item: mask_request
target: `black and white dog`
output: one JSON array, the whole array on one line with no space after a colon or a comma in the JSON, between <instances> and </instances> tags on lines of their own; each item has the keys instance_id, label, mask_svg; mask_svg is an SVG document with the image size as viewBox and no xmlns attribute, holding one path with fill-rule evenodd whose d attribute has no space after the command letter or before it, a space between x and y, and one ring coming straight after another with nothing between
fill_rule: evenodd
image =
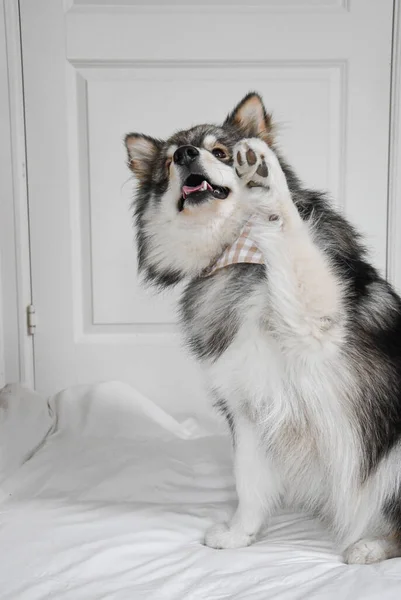
<instances>
[{"instance_id":1,"label":"black and white dog","mask_svg":"<svg viewBox=\"0 0 401 600\"><path fill-rule=\"evenodd\" d=\"M304 188L289 166L278 155L274 145L274 128L260 97L253 92L245 97L221 126L201 125L178 133L165 141L134 133L126 136L129 165L139 181L135 209L140 270L149 281L163 288L187 280L180 307L183 327L190 347L203 366L214 399L227 418L234 439L236 484L239 500L237 511L229 523L217 524L206 532L205 544L215 548L235 548L251 544L267 516L280 504L301 505L327 521L348 563L370 563L401 555L401 300L368 262L356 230L330 206L323 194ZM264 264L241 263L210 270L225 250L236 241L245 223L252 223L252 238L263 257Z\"/></svg>"}]
</instances>

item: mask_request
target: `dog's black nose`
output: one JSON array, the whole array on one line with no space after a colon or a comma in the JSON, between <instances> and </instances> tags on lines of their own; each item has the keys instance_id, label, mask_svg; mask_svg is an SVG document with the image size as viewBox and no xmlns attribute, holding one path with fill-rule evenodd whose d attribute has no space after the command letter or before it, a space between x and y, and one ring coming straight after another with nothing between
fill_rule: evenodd
<instances>
[{"instance_id":1,"label":"dog's black nose","mask_svg":"<svg viewBox=\"0 0 401 600\"><path fill-rule=\"evenodd\" d=\"M186 145L178 148L175 152L173 156L174 162L179 165L186 166L190 165L199 155L199 150L195 147L191 145Z\"/></svg>"}]
</instances>

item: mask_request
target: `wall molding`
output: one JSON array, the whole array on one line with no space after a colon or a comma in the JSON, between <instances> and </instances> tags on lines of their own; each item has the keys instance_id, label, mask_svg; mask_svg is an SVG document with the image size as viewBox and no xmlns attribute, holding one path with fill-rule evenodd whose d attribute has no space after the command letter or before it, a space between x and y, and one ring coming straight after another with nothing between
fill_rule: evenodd
<instances>
[{"instance_id":1,"label":"wall molding","mask_svg":"<svg viewBox=\"0 0 401 600\"><path fill-rule=\"evenodd\" d=\"M5 28L5 41L7 72L2 83L8 91L8 113L2 116L9 132L8 146L11 159L11 198L7 199L11 210L13 222L4 241L3 251L7 258L6 271L2 273L3 288L2 293L3 311L7 305L7 317L4 322L4 337L6 337L8 322L11 317L8 313L13 309L18 331L12 331L12 337L18 337L16 357L6 356L4 378L6 382L17 380L34 388L33 338L27 335L26 316L27 306L32 302L31 291L28 200L25 138L24 100L19 8L19 3L14 0L3 0L0 5L3 9L2 16ZM5 280L5 276L14 279L15 286L9 287ZM7 365L11 360L16 363L16 368L8 370ZM11 353L9 346L5 344L5 351Z\"/></svg>"},{"instance_id":2,"label":"wall molding","mask_svg":"<svg viewBox=\"0 0 401 600\"><path fill-rule=\"evenodd\" d=\"M69 58L68 62L78 70L83 69L106 69L141 68L145 69L154 68L175 68L208 69L231 68L233 69L244 68L309 68L313 69L320 68L330 68L334 67L338 68L342 71L346 71L348 64L347 59L329 60L324 59L308 60L303 59L279 60L266 59L238 60L237 59L199 60L186 59L180 60L168 59L164 60L122 59L99 59Z\"/></svg>"},{"instance_id":3,"label":"wall molding","mask_svg":"<svg viewBox=\"0 0 401 600\"><path fill-rule=\"evenodd\" d=\"M393 35L392 56L390 114L389 149L388 199L387 257L387 277L396 288L401 293L401 0L394 0Z\"/></svg>"},{"instance_id":4,"label":"wall molding","mask_svg":"<svg viewBox=\"0 0 401 600\"><path fill-rule=\"evenodd\" d=\"M245 4L242 0L226 2L222 0L211 1L205 4L197 0L156 0L152 1L146 0L108 0L64 0L64 12L88 12L93 11L100 12L130 11L142 14L156 14L204 12L206 8L208 12L237 14L242 13L259 13L263 14L272 13L334 13L349 12L351 0L251 0Z\"/></svg>"},{"instance_id":5,"label":"wall molding","mask_svg":"<svg viewBox=\"0 0 401 600\"><path fill-rule=\"evenodd\" d=\"M338 94L338 101L329 102L331 117L330 122L338 122L338 134L330 144L329 154L335 157L331 174L336 181L335 196L344 210L345 198L345 177L346 167L344 163L346 126L346 89L348 73L348 64L346 60L269 60L190 60L95 60L80 59L68 61L73 68L68 69L68 93L69 135L70 155L77 158L70 162L70 202L73 237L72 254L73 269L74 327L75 339L85 340L89 334L95 337L110 336L141 343L152 337L174 335L177 329L174 322L144 322L139 319L124 323L96 320L94 314L96 302L94 287L93 266L96 260L92 244L92 214L89 141L88 86L92 81L108 81L110 77L124 78L121 69L136 70L135 80L138 84L144 71L165 71L189 69L194 73L204 70L209 78L209 73L224 79L225 74L215 75L222 69L226 71L250 68L263 70L278 69L285 72L286 78L288 72L295 71L294 75L303 81L311 73L314 78L327 80L331 90ZM152 74L152 81L159 76ZM301 68L303 73L295 75Z\"/></svg>"}]
</instances>

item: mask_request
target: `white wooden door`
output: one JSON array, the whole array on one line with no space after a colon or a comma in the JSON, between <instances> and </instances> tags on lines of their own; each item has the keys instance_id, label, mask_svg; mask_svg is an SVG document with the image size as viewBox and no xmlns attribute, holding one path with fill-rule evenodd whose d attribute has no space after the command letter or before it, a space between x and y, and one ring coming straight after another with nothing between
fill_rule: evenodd
<instances>
[{"instance_id":1,"label":"white wooden door","mask_svg":"<svg viewBox=\"0 0 401 600\"><path fill-rule=\"evenodd\" d=\"M250 3L238 0L65 0L20 0L25 93L33 297L39 321L34 344L37 389L48 393L76 383L113 379L128 381L160 403L174 403L175 408L192 410L204 402L197 369L181 349L172 308L176 294L155 298L138 284L130 211L132 192L122 140L124 133L136 130L160 137L199 122L220 122L248 90L259 90L280 126L282 151L308 185L328 189L335 200L366 235L376 264L385 271L386 253L386 224L392 0L254 0Z\"/></svg>"}]
</instances>

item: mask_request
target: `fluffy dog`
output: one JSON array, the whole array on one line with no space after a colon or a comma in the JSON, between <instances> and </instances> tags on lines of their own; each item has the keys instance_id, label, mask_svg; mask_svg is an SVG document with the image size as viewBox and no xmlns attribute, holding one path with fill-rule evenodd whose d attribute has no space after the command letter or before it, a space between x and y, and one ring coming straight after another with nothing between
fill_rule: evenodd
<instances>
[{"instance_id":1,"label":"fluffy dog","mask_svg":"<svg viewBox=\"0 0 401 600\"><path fill-rule=\"evenodd\" d=\"M358 233L329 203L323 194L306 189L275 149L273 124L259 95L251 92L239 104L221 126L202 125L177 133L165 141L134 133L126 136L129 165L139 182L135 205L139 266L146 279L162 288L187 280L180 304L181 320L188 345L201 363L216 405L226 416L233 438L238 507L230 522L216 525L206 532L205 543L213 548L236 548L252 543L266 519L279 505L301 505L327 522L348 563L370 563L401 555L401 300L369 263ZM222 255L234 247L246 228L264 264L232 261L217 269Z\"/></svg>"}]
</instances>

